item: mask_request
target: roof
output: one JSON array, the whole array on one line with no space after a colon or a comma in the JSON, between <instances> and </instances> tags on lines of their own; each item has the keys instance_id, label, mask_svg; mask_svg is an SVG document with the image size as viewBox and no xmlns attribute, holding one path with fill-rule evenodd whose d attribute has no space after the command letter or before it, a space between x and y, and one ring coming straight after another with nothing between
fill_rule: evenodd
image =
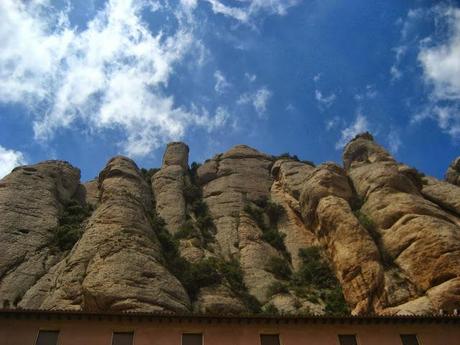
<instances>
[{"instance_id":1,"label":"roof","mask_svg":"<svg viewBox=\"0 0 460 345\"><path fill-rule=\"evenodd\" d=\"M125 321L152 321L173 323L174 322L223 323L268 323L291 324L303 323L346 324L372 324L405 323L449 323L456 324L460 323L460 315L410 315L388 316L377 315L355 316L294 315L220 315L198 314L177 314L161 312L126 312L110 311L100 312L65 310L10 309L0 309L0 319L35 319L58 320L92 320Z\"/></svg>"}]
</instances>

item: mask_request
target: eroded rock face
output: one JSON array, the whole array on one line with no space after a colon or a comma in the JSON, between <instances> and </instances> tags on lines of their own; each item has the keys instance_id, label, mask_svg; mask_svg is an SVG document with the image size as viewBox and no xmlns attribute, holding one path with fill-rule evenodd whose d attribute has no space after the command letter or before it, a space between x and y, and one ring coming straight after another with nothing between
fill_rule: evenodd
<instances>
[{"instance_id":1,"label":"eroded rock face","mask_svg":"<svg viewBox=\"0 0 460 345\"><path fill-rule=\"evenodd\" d=\"M172 234L176 233L186 220L186 206L184 196L184 190L186 182L186 178L188 173L188 155L189 149L186 144L178 142L169 143L164 154L162 168L152 178L152 187L154 191L156 204L156 211L160 217L164 219L168 231Z\"/></svg>"},{"instance_id":2,"label":"eroded rock face","mask_svg":"<svg viewBox=\"0 0 460 345\"><path fill-rule=\"evenodd\" d=\"M0 181L0 293L2 305L12 307L18 303L29 288L55 264L62 256L49 250L53 235L53 230L58 224L60 214L65 204L69 203L79 187L80 171L64 161L46 161L39 164L19 167Z\"/></svg>"},{"instance_id":3,"label":"eroded rock face","mask_svg":"<svg viewBox=\"0 0 460 345\"><path fill-rule=\"evenodd\" d=\"M380 262L379 251L368 233L361 225L353 213L350 206L353 196L353 192L345 173L338 165L328 163L319 166L312 171L304 185L300 200L303 218L305 222L311 226L331 261L342 287L345 298L350 305L354 314L364 314L370 312L374 301L374 297L383 280L383 272Z\"/></svg>"},{"instance_id":4,"label":"eroded rock face","mask_svg":"<svg viewBox=\"0 0 460 345\"><path fill-rule=\"evenodd\" d=\"M261 197L269 197L272 180L269 169L272 163L271 157L244 145L240 145L204 163L198 170L198 178L203 190L203 197L209 208L217 229L216 237L224 256L238 254L238 233L239 215L248 200L256 200Z\"/></svg>"},{"instance_id":5,"label":"eroded rock face","mask_svg":"<svg viewBox=\"0 0 460 345\"><path fill-rule=\"evenodd\" d=\"M300 193L304 183L310 173L314 168L310 165L290 160L278 160L273 166L271 171L275 180L272 185L271 190L271 199L283 207L285 213L278 222L279 231L285 235L284 242L287 250L291 257L294 270L299 270L301 262L299 256L299 250L303 248L313 246L317 244L316 237L311 229L306 226L302 220L301 216L299 200Z\"/></svg>"},{"instance_id":6,"label":"eroded rock face","mask_svg":"<svg viewBox=\"0 0 460 345\"><path fill-rule=\"evenodd\" d=\"M356 191L363 202L361 212L371 220L377 236L381 238L380 242L381 250L385 253L387 270L397 271L408 291L402 298L393 299L384 293L381 297L377 309L389 308L392 313L412 313L419 308L420 312L425 312L428 308L432 313L440 309L451 310L459 307L458 298L452 290L446 290L433 299L432 289L455 289L453 283L460 275L460 229L456 217L442 208L447 208L452 211L457 210L455 187L450 190L442 183L433 179L423 179L416 171L396 162L387 152L368 137L358 137L347 145L344 154L344 164ZM398 290L393 286L384 285L384 290L389 291ZM388 279L385 284L395 284L397 280Z\"/></svg>"},{"instance_id":7,"label":"eroded rock face","mask_svg":"<svg viewBox=\"0 0 460 345\"><path fill-rule=\"evenodd\" d=\"M458 183L458 159L451 164L445 182L425 176L412 167L399 163L366 132L352 140L343 151L344 168L334 163L326 163L317 167L286 157L278 160L245 145L239 145L207 161L196 171L188 166L188 146L178 141L167 146L161 167L148 182L132 160L124 157L113 157L97 179L81 184L79 170L62 161L47 161L36 165L17 168L0 182L0 303L10 307L84 310L159 311L239 314L247 312L257 304L254 297L263 309L275 308L284 313L326 313L330 301L320 296L322 290L294 279L306 267L305 252L299 257L299 250L319 246L330 263L353 314L417 314L436 313L441 309L448 312L460 307L460 187ZM181 276L164 261L166 247L157 235L168 233L177 244L178 255L192 265L213 262L233 270L233 278L224 275L221 267L219 279L192 292ZM92 205L94 213L81 223L82 236L71 248L57 250L53 245L56 230L69 205ZM152 229L154 213L165 220L167 232ZM268 205L279 214L275 222L270 219ZM192 301L179 281L165 267L175 273L189 290ZM241 279L248 290L235 291L235 286L242 286Z\"/></svg>"},{"instance_id":8,"label":"eroded rock face","mask_svg":"<svg viewBox=\"0 0 460 345\"><path fill-rule=\"evenodd\" d=\"M460 186L460 157L457 157L451 164L448 168L445 178L447 182L448 182L455 185Z\"/></svg>"},{"instance_id":9,"label":"eroded rock face","mask_svg":"<svg viewBox=\"0 0 460 345\"><path fill-rule=\"evenodd\" d=\"M140 174L134 162L124 157L115 157L109 161L106 167L99 176L100 192L100 204L90 219L84 233L67 258L46 276L38 281L35 291L42 291L46 288L50 290L38 306L46 309L101 310L120 310L167 311L182 312L190 310L190 302L184 289L175 277L166 270L162 263L162 255L158 241L148 219L148 213L152 208L152 196L149 187ZM22 303L21 307L30 307L29 298Z\"/></svg>"}]
</instances>

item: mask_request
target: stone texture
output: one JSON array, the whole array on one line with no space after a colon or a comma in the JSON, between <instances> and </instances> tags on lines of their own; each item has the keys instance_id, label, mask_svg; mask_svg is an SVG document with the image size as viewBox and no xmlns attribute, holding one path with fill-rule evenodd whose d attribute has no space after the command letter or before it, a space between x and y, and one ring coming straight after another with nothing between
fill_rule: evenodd
<instances>
[{"instance_id":1,"label":"stone texture","mask_svg":"<svg viewBox=\"0 0 460 345\"><path fill-rule=\"evenodd\" d=\"M240 262L244 277L244 281L249 290L250 294L254 296L263 304L267 302L270 297L267 293L270 286L277 281L273 274L267 271L268 264L271 257L280 257L280 253L262 239L262 232L252 220L242 212L238 229L240 257Z\"/></svg>"},{"instance_id":2,"label":"stone texture","mask_svg":"<svg viewBox=\"0 0 460 345\"><path fill-rule=\"evenodd\" d=\"M458 296L455 297L455 289L436 294L436 299L430 291L435 291L452 286L452 282L460 277L460 230L457 217L451 212L456 210L456 187L450 188L445 184L430 178L424 178L414 169L398 163L381 147L370 138L361 136L354 139L346 147L344 153L344 163L356 191L363 202L361 211L371 219L380 240L381 249L386 255L387 269L396 270L407 288L405 293L399 293L399 298L392 297L391 292L401 288L400 282L394 279L386 279L377 309L381 310L387 308L393 312L412 313L418 309L425 311L429 308L430 312L436 312L441 306L458 307Z\"/></svg>"},{"instance_id":3,"label":"stone texture","mask_svg":"<svg viewBox=\"0 0 460 345\"><path fill-rule=\"evenodd\" d=\"M124 157L115 157L109 161L106 167L99 176L100 190L100 204L91 217L82 237L65 260L52 273L52 277L43 277L34 289L41 292L48 287L49 292L40 304L40 308L51 309L64 309L98 311L103 310L119 310L166 311L183 312L190 309L190 303L187 294L179 282L162 265L163 260L158 241L150 225L148 214L152 207L152 197L149 187L140 174L134 162ZM26 300L21 306L30 307Z\"/></svg>"},{"instance_id":4,"label":"stone texture","mask_svg":"<svg viewBox=\"0 0 460 345\"><path fill-rule=\"evenodd\" d=\"M294 199L298 200L302 191L306 176L315 168L308 164L297 161L286 159L280 159L275 162L272 167L271 172L275 180L279 181L280 184L285 192L292 196Z\"/></svg>"},{"instance_id":5,"label":"stone texture","mask_svg":"<svg viewBox=\"0 0 460 345\"><path fill-rule=\"evenodd\" d=\"M0 181L0 293L2 305L12 306L18 303L27 290L55 263L61 258L61 254L52 252L49 247L53 237L53 230L58 224L59 216L63 209L64 205L68 203L78 190L79 185L80 171L66 162L60 161L46 161L39 164L15 168L11 173Z\"/></svg>"},{"instance_id":6,"label":"stone texture","mask_svg":"<svg viewBox=\"0 0 460 345\"><path fill-rule=\"evenodd\" d=\"M99 188L98 181L96 179L83 183L82 188L83 186L83 197L86 203L90 205L94 208L98 207L99 201Z\"/></svg>"},{"instance_id":7,"label":"stone texture","mask_svg":"<svg viewBox=\"0 0 460 345\"><path fill-rule=\"evenodd\" d=\"M325 311L324 310L324 305L312 303L304 299L299 298L289 293L275 294L267 304L268 305L273 305L277 310L283 314L306 314L323 315Z\"/></svg>"},{"instance_id":8,"label":"stone texture","mask_svg":"<svg viewBox=\"0 0 460 345\"><path fill-rule=\"evenodd\" d=\"M452 163L446 175L447 182L423 175L412 167L399 163L367 133L355 137L344 149L344 169L331 162L316 167L287 158L277 159L244 145L239 145L207 161L198 169L196 178L216 228L215 238L206 244L198 238L178 240L180 255L192 264L208 258L238 259L248 291L267 309L271 304L284 313L325 313L325 301L313 303L296 295L295 289L275 276L268 267L271 257L284 258L283 254L263 240L263 232L244 208L260 198L268 198L282 206L285 211L277 223L278 230L285 235L284 244L292 259L292 269L298 270L301 264L298 253L301 248L319 245L328 259L342 287L344 295L354 314L373 313L395 315L449 312L460 308L460 196L458 159ZM241 298L232 290L225 278L218 284L201 288L193 305L179 281L166 269L161 247L149 221L153 208L165 220L168 231L173 234L187 221L197 226L196 215L184 197L184 188L191 187L192 179L188 170L188 146L178 142L167 145L161 169L153 176L151 186L143 178L134 162L124 156L111 159L98 178L80 185L80 171L64 161L50 161L18 168L0 182L0 303L6 306L49 309L195 312L236 314L248 311ZM96 209L84 225L83 235L69 252L52 249L53 230L69 201L90 204ZM288 291L269 296L272 283L283 283Z\"/></svg>"},{"instance_id":9,"label":"stone texture","mask_svg":"<svg viewBox=\"0 0 460 345\"><path fill-rule=\"evenodd\" d=\"M312 231L305 226L301 218L300 214L295 211L300 210L299 202L290 195L284 192L281 181L275 181L272 186L271 191L271 199L280 205L284 207L285 213L278 222L278 230L285 235L284 242L287 250L291 257L294 270L298 270L301 264L301 261L298 254L301 248L309 247L317 244L316 237Z\"/></svg>"},{"instance_id":10,"label":"stone texture","mask_svg":"<svg viewBox=\"0 0 460 345\"><path fill-rule=\"evenodd\" d=\"M155 196L156 212L166 222L166 226L169 232L173 234L176 233L186 220L186 205L184 197L184 189L188 172L188 154L189 150L187 145L179 142L168 144L164 155L162 168L152 177L152 186Z\"/></svg>"},{"instance_id":11,"label":"stone texture","mask_svg":"<svg viewBox=\"0 0 460 345\"><path fill-rule=\"evenodd\" d=\"M424 197L429 200L436 204L445 210L449 211L454 213L456 217L453 217L452 220L456 221L460 215L460 187L456 186L446 182L437 180L437 179L430 177L423 177L423 186L421 192Z\"/></svg>"},{"instance_id":12,"label":"stone texture","mask_svg":"<svg viewBox=\"0 0 460 345\"><path fill-rule=\"evenodd\" d=\"M232 292L228 287L222 284L215 286L205 287L201 289L198 295L197 300L194 304L194 310L199 313L205 314L207 313L215 315L220 315L239 314L247 312L247 308Z\"/></svg>"},{"instance_id":13,"label":"stone texture","mask_svg":"<svg viewBox=\"0 0 460 345\"><path fill-rule=\"evenodd\" d=\"M460 157L457 157L449 166L445 176L446 181L450 183L455 185L460 186Z\"/></svg>"},{"instance_id":14,"label":"stone texture","mask_svg":"<svg viewBox=\"0 0 460 345\"><path fill-rule=\"evenodd\" d=\"M255 200L261 197L269 197L272 180L269 169L272 163L271 157L244 145L239 145L203 164L198 170L198 179L203 188L203 197L208 206L217 229L216 238L225 256L238 255L238 231L239 215L248 200Z\"/></svg>"},{"instance_id":15,"label":"stone texture","mask_svg":"<svg viewBox=\"0 0 460 345\"><path fill-rule=\"evenodd\" d=\"M349 204L353 195L352 189L343 170L336 165L329 163L317 167L310 175L304 186L300 201L302 210L302 215L305 222L311 225L332 263L337 276L341 284L345 298L351 307L354 314L363 314L368 313L375 302L374 298L383 280L383 270L379 261L380 257L378 249L367 232L361 225L353 213Z\"/></svg>"}]
</instances>

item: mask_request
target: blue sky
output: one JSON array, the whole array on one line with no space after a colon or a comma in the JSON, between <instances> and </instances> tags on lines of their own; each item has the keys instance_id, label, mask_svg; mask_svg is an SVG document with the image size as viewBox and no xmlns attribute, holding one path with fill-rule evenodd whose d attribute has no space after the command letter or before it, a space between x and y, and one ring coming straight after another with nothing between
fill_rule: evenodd
<instances>
[{"instance_id":1,"label":"blue sky","mask_svg":"<svg viewBox=\"0 0 460 345\"><path fill-rule=\"evenodd\" d=\"M454 1L282 0L58 0L2 0L0 7L0 176L7 174L14 166L49 159L64 159L81 168L83 180L95 177L109 158L117 154L129 155L142 167L159 167L166 142L181 139L190 145L190 161L202 161L237 144L244 143L270 154L288 152L318 163L330 160L340 162L343 145L358 132L368 130L401 161L431 175L442 177L448 165L460 152L460 4Z\"/></svg>"}]
</instances>

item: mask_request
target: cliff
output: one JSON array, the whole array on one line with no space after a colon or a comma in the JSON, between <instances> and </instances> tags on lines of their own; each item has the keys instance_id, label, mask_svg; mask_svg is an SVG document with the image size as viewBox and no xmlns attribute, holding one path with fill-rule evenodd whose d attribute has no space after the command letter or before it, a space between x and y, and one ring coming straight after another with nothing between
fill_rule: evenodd
<instances>
[{"instance_id":1,"label":"cliff","mask_svg":"<svg viewBox=\"0 0 460 345\"><path fill-rule=\"evenodd\" d=\"M82 184L78 169L63 161L46 161L35 165L18 167L0 182L0 299L4 307L15 308L138 311L190 312L216 314L266 313L323 314L431 314L460 308L460 159L456 159L448 169L445 182L426 176L415 169L398 162L367 133L355 137L344 149L343 166L328 162L315 167L312 163L287 154L277 157L263 153L244 145L239 145L200 164L188 162L189 149L186 144L177 142L168 144L160 169L139 169L133 160L119 156L112 158L96 179Z\"/></svg>"}]
</instances>

